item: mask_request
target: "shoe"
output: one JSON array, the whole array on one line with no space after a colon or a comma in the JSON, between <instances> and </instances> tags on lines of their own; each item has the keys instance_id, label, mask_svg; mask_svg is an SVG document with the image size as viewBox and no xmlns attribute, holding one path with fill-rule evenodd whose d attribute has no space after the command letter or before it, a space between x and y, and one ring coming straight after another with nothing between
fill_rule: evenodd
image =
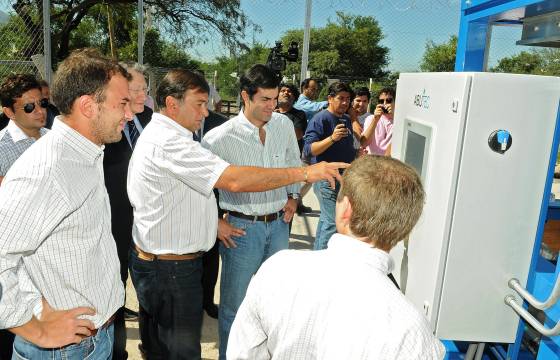
<instances>
[{"instance_id":1,"label":"shoe","mask_svg":"<svg viewBox=\"0 0 560 360\"><path fill-rule=\"evenodd\" d=\"M124 317L125 321L138 321L138 312L132 310L125 307L124 312Z\"/></svg>"},{"instance_id":2,"label":"shoe","mask_svg":"<svg viewBox=\"0 0 560 360\"><path fill-rule=\"evenodd\" d=\"M299 216L300 215L303 213L310 213L314 210L310 207L302 205L298 205L296 212Z\"/></svg>"},{"instance_id":3,"label":"shoe","mask_svg":"<svg viewBox=\"0 0 560 360\"><path fill-rule=\"evenodd\" d=\"M218 306L212 303L204 306L204 309L206 312L211 318L218 319L218 316L219 310Z\"/></svg>"}]
</instances>

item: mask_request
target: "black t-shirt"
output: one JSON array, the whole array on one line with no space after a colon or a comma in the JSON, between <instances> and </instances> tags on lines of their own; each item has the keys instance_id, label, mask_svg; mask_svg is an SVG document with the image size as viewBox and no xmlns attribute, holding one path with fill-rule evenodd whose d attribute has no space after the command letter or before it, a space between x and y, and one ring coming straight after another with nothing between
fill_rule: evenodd
<instances>
[{"instance_id":1,"label":"black t-shirt","mask_svg":"<svg viewBox=\"0 0 560 360\"><path fill-rule=\"evenodd\" d=\"M303 111L296 109L292 107L292 109L285 113L281 113L285 115L293 122L294 128L299 129L304 133L305 133L307 126L307 119L305 113ZM299 140L298 139L298 144L300 151L300 153L303 149L303 138Z\"/></svg>"}]
</instances>

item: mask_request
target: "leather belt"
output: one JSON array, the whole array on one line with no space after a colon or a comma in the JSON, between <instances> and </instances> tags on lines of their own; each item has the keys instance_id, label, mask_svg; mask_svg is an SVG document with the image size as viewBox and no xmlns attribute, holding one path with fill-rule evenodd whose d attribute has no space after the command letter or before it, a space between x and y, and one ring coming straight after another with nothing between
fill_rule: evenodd
<instances>
[{"instance_id":1,"label":"leather belt","mask_svg":"<svg viewBox=\"0 0 560 360\"><path fill-rule=\"evenodd\" d=\"M279 218L283 215L284 211L283 212L282 210L277 212L269 214L261 215L247 215L239 212L231 211L228 212L229 215L235 217L247 220L256 221L266 222L270 222L275 220Z\"/></svg>"},{"instance_id":2,"label":"leather belt","mask_svg":"<svg viewBox=\"0 0 560 360\"><path fill-rule=\"evenodd\" d=\"M99 330L102 330L107 328L114 322L116 315L117 314L113 314L105 323L98 328L95 329L91 331L91 335L89 336L93 337L96 336Z\"/></svg>"},{"instance_id":3,"label":"leather belt","mask_svg":"<svg viewBox=\"0 0 560 360\"><path fill-rule=\"evenodd\" d=\"M202 256L205 253L202 251L194 253L184 254L180 255L176 254L154 254L146 252L141 249L135 244L134 247L138 254L138 258L147 261L161 260L172 261L194 260L195 259Z\"/></svg>"}]
</instances>

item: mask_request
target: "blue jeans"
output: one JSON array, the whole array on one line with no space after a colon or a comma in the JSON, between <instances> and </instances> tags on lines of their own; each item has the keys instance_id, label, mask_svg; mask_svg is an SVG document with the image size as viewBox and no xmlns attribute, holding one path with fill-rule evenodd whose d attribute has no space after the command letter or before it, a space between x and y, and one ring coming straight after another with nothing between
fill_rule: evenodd
<instances>
[{"instance_id":1,"label":"blue jeans","mask_svg":"<svg viewBox=\"0 0 560 360\"><path fill-rule=\"evenodd\" d=\"M96 336L87 337L78 344L69 345L61 348L49 349L42 348L35 345L16 335L13 348L12 360L111 360L112 354L114 331L114 327L111 323L111 325L103 329L98 330Z\"/></svg>"},{"instance_id":2,"label":"blue jeans","mask_svg":"<svg viewBox=\"0 0 560 360\"><path fill-rule=\"evenodd\" d=\"M252 221L229 216L228 220L232 226L242 229L246 232L245 236L233 238L238 247L228 249L220 242L220 252L222 263L220 286L219 327L219 337L220 341L219 356L221 360L226 358L227 342L231 326L239 307L244 299L250 280L264 261L277 252L288 248L289 236L288 224L283 221L283 217L271 222Z\"/></svg>"},{"instance_id":3,"label":"blue jeans","mask_svg":"<svg viewBox=\"0 0 560 360\"><path fill-rule=\"evenodd\" d=\"M335 215L336 201L340 187L340 183L336 182L335 190L332 189L327 181L323 180L313 184L314 193L318 199L320 207L320 218L317 227L314 245L314 250L319 250L326 249L330 238L336 232Z\"/></svg>"},{"instance_id":4,"label":"blue jeans","mask_svg":"<svg viewBox=\"0 0 560 360\"><path fill-rule=\"evenodd\" d=\"M139 258L135 249L131 249L129 263L131 278L137 293L137 297L142 310L139 315L139 329L143 348L149 360L201 359L201 348L200 344L202 323L202 287L201 283L202 267L202 258L190 260L175 261L161 260L148 261Z\"/></svg>"}]
</instances>

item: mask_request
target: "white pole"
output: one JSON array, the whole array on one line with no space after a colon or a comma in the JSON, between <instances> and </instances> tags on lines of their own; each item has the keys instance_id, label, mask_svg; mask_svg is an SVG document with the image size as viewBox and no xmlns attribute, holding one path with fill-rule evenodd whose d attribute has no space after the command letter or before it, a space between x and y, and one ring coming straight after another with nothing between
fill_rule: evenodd
<instances>
[{"instance_id":1,"label":"white pole","mask_svg":"<svg viewBox=\"0 0 560 360\"><path fill-rule=\"evenodd\" d=\"M312 0L306 0L306 4L305 23L303 45L302 60L300 76L300 82L307 78L308 71L307 70L308 67L309 49L310 36L311 22Z\"/></svg>"}]
</instances>

